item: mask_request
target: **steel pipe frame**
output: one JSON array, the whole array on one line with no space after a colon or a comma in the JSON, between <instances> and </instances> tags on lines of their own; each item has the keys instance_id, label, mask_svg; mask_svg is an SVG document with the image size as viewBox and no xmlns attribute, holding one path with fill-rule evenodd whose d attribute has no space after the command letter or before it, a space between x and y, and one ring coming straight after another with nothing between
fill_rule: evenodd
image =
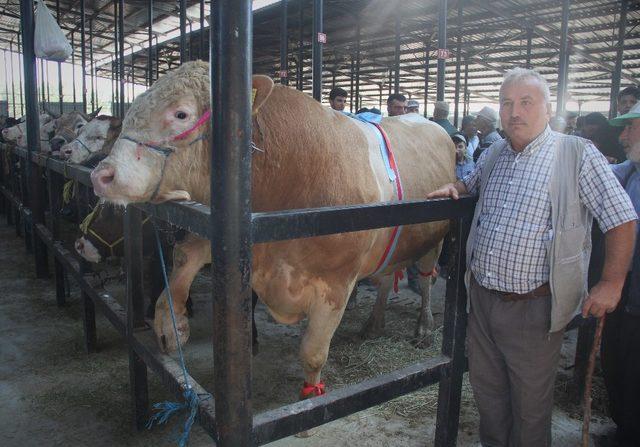
<instances>
[{"instance_id":1,"label":"steel pipe frame","mask_svg":"<svg viewBox=\"0 0 640 447\"><path fill-rule=\"evenodd\" d=\"M438 50L447 50L447 41L446 43L447 35L446 31L447 19L447 0L440 0L439 5L438 37ZM443 101L445 92L445 74L446 60L441 54L437 54L437 92L436 96L438 101Z\"/></svg>"},{"instance_id":2,"label":"steel pipe frame","mask_svg":"<svg viewBox=\"0 0 640 447\"><path fill-rule=\"evenodd\" d=\"M304 27L304 4L305 0L299 0L298 4L299 6L299 29L298 52L298 57L296 71L296 88L301 91L304 89L303 81L304 59L303 49Z\"/></svg>"},{"instance_id":3,"label":"steel pipe frame","mask_svg":"<svg viewBox=\"0 0 640 447\"><path fill-rule=\"evenodd\" d=\"M204 38L205 34L204 30L205 26L204 24L205 20L204 18L205 14L205 0L199 0L199 9L200 15L199 19L200 27L199 39L200 37L199 46L199 58L203 60L206 55L205 50L205 40Z\"/></svg>"},{"instance_id":4,"label":"steel pipe frame","mask_svg":"<svg viewBox=\"0 0 640 447\"><path fill-rule=\"evenodd\" d=\"M23 74L22 70L18 70L19 91L20 97L20 115L24 115L26 106L25 101L25 97L23 86ZM18 59L20 59L20 55L24 53L23 48L21 42L21 33L18 33L17 37L18 55Z\"/></svg>"},{"instance_id":5,"label":"steel pipe frame","mask_svg":"<svg viewBox=\"0 0 640 447\"><path fill-rule=\"evenodd\" d=\"M97 94L96 89L97 83L97 79L94 80L95 67L94 64L93 41L93 21L91 18L89 21L89 48L90 70L91 99L91 109L93 113L96 109Z\"/></svg>"},{"instance_id":6,"label":"steel pipe frame","mask_svg":"<svg viewBox=\"0 0 640 447\"><path fill-rule=\"evenodd\" d=\"M612 76L610 99L609 119L614 119L617 115L617 97L620 87L622 68L622 61L625 37L628 4L628 0L622 0L620 4L620 16L618 24L618 37L616 58L615 67Z\"/></svg>"},{"instance_id":7,"label":"steel pipe frame","mask_svg":"<svg viewBox=\"0 0 640 447\"><path fill-rule=\"evenodd\" d=\"M461 68L462 34L459 29L457 36L456 64L455 71L455 81L454 104L454 116L453 123L454 127L458 128L459 119L459 103L461 76L460 72ZM461 28L463 21L463 2L459 1L457 10L458 22L457 26Z\"/></svg>"},{"instance_id":8,"label":"steel pipe frame","mask_svg":"<svg viewBox=\"0 0 640 447\"><path fill-rule=\"evenodd\" d=\"M217 441L220 447L253 445L253 432L251 382L252 339L251 334L251 287L249 283L251 262L251 132L252 4L251 0L218 0L213 5L212 20L215 36L210 54L213 65L211 81L211 126L212 130L211 149L211 233L213 287L212 292L214 323L214 374L215 382ZM314 97L318 99L321 92L316 61L314 61ZM314 18L314 39L322 28L318 24L320 16ZM321 57L318 48L314 47L314 55ZM322 12L320 7L314 14Z\"/></svg>"},{"instance_id":9,"label":"steel pipe frame","mask_svg":"<svg viewBox=\"0 0 640 447\"><path fill-rule=\"evenodd\" d=\"M75 66L75 44L74 33L71 33L71 42L72 50L71 57L72 79L72 93L73 109L76 110L77 99L76 98L76 78L75 71L76 73Z\"/></svg>"},{"instance_id":10,"label":"steel pipe frame","mask_svg":"<svg viewBox=\"0 0 640 447\"><path fill-rule=\"evenodd\" d=\"M361 25L360 16L358 13L356 28L356 45L355 68L355 98L353 96L351 99L351 104L355 100L355 110L356 112L361 108L360 99L360 77L361 55L360 45L361 41Z\"/></svg>"},{"instance_id":11,"label":"steel pipe frame","mask_svg":"<svg viewBox=\"0 0 640 447\"><path fill-rule=\"evenodd\" d=\"M153 56L154 52L153 41L153 0L148 0L148 20L149 24L148 29L148 37L147 60L147 86L150 87L153 83ZM201 6L204 1L201 0Z\"/></svg>"},{"instance_id":12,"label":"steel pipe frame","mask_svg":"<svg viewBox=\"0 0 640 447\"><path fill-rule=\"evenodd\" d=\"M119 117L122 119L125 115L125 90L124 67L124 0L118 0L118 44L117 44L119 59L118 63L119 91Z\"/></svg>"},{"instance_id":13,"label":"steel pipe frame","mask_svg":"<svg viewBox=\"0 0 640 447\"><path fill-rule=\"evenodd\" d=\"M395 44L394 51L394 69L395 73L393 86L393 92L396 94L400 93L400 47L401 43L400 34L400 20L399 13L397 10L394 19L394 30L395 34L394 39Z\"/></svg>"},{"instance_id":14,"label":"steel pipe frame","mask_svg":"<svg viewBox=\"0 0 640 447\"><path fill-rule=\"evenodd\" d=\"M568 42L568 24L570 8L570 0L563 0L562 4L561 37L559 59L558 86L556 108L556 115L561 117L564 113L566 105L566 97L567 87L566 83L568 68L567 64Z\"/></svg>"},{"instance_id":15,"label":"steel pipe frame","mask_svg":"<svg viewBox=\"0 0 640 447\"><path fill-rule=\"evenodd\" d=\"M63 105L64 99L63 95L62 74L62 63L58 61L57 65L58 81L59 109L59 113L62 114L63 112ZM60 0L56 0L56 17L58 25L60 25Z\"/></svg>"},{"instance_id":16,"label":"steel pipe frame","mask_svg":"<svg viewBox=\"0 0 640 447\"><path fill-rule=\"evenodd\" d=\"M320 35L323 31L323 0L313 0L313 21L312 44L312 97L321 103L322 97L322 74L323 64L322 60L323 54L323 44L319 40Z\"/></svg>"},{"instance_id":17,"label":"steel pipe frame","mask_svg":"<svg viewBox=\"0 0 640 447\"><path fill-rule=\"evenodd\" d=\"M80 0L80 16L81 24L80 28L81 38L81 68L82 80L81 84L82 88L82 109L83 113L87 114L87 99L86 76L86 35L85 30L86 26L85 5L85 0Z\"/></svg>"},{"instance_id":18,"label":"steel pipe frame","mask_svg":"<svg viewBox=\"0 0 640 447\"><path fill-rule=\"evenodd\" d=\"M281 8L280 33L280 71L279 75L281 85L288 85L288 35L287 0L281 0Z\"/></svg>"},{"instance_id":19,"label":"steel pipe frame","mask_svg":"<svg viewBox=\"0 0 640 447\"><path fill-rule=\"evenodd\" d=\"M190 60L190 54L187 53L186 36L187 35L186 30L186 0L179 0L179 9L180 47L180 64Z\"/></svg>"},{"instance_id":20,"label":"steel pipe frame","mask_svg":"<svg viewBox=\"0 0 640 447\"><path fill-rule=\"evenodd\" d=\"M11 41L10 43L10 49L9 51L11 56L10 59L11 84L12 96L12 100L13 116L16 117L16 106L15 83L14 75L13 50L13 45Z\"/></svg>"},{"instance_id":21,"label":"steel pipe frame","mask_svg":"<svg viewBox=\"0 0 640 447\"><path fill-rule=\"evenodd\" d=\"M22 0L20 4L23 51L23 68L25 75L25 95L27 112L26 117L26 131L28 142L28 150L30 154L40 152L40 129L36 80L37 72L34 48L34 12L32 0ZM25 168L27 187L28 206L33 210L33 224L39 224L44 222L44 201L41 181L42 177L40 168L29 163L25 163ZM36 277L41 278L46 278L48 274L47 248L37 237L32 245L36 270Z\"/></svg>"}]
</instances>

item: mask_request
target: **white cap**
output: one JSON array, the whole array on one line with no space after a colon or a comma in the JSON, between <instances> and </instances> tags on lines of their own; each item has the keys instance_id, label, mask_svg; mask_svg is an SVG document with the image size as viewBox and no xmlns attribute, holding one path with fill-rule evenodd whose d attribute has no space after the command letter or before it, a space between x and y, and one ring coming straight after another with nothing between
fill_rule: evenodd
<instances>
[{"instance_id":1,"label":"white cap","mask_svg":"<svg viewBox=\"0 0 640 447\"><path fill-rule=\"evenodd\" d=\"M493 109L487 106L484 106L477 115L477 118L482 118L491 123L496 123L498 118L497 112Z\"/></svg>"}]
</instances>

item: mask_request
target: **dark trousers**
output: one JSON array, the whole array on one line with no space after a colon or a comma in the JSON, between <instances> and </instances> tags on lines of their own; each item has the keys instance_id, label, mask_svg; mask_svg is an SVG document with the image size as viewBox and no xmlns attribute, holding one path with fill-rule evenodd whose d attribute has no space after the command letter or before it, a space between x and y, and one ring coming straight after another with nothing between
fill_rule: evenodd
<instances>
[{"instance_id":1,"label":"dark trousers","mask_svg":"<svg viewBox=\"0 0 640 447\"><path fill-rule=\"evenodd\" d=\"M483 447L551 447L551 418L553 406L553 389L564 331L549 333L551 302L550 296L518 301L504 301L500 294L482 287L473 278L469 293L471 304L468 327L469 375L480 417L480 439Z\"/></svg>"},{"instance_id":2,"label":"dark trousers","mask_svg":"<svg viewBox=\"0 0 640 447\"><path fill-rule=\"evenodd\" d=\"M605 382L609 398L609 407L612 418L617 426L617 432L616 439L620 447L640 446L640 316L628 314L624 309L628 296L628 280L623 291L621 301L616 310L607 315L602 340L602 364Z\"/></svg>"}]
</instances>

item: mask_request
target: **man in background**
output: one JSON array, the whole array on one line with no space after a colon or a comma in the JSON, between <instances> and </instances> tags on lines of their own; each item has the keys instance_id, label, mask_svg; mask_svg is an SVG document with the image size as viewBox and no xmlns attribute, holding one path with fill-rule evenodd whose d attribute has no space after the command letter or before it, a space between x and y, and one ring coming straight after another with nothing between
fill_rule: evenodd
<instances>
[{"instance_id":1,"label":"man in background","mask_svg":"<svg viewBox=\"0 0 640 447\"><path fill-rule=\"evenodd\" d=\"M430 120L440 125L451 136L459 132L458 131L448 120L449 110L449 106L447 102L443 101L437 101L434 105L434 109L433 116Z\"/></svg>"},{"instance_id":2,"label":"man in background","mask_svg":"<svg viewBox=\"0 0 640 447\"><path fill-rule=\"evenodd\" d=\"M406 98L404 95L397 93L389 95L387 102L387 108L388 116L392 117L395 116L404 115L406 112Z\"/></svg>"},{"instance_id":3,"label":"man in background","mask_svg":"<svg viewBox=\"0 0 640 447\"><path fill-rule=\"evenodd\" d=\"M344 111L348 95L347 91L343 89L338 87L334 87L330 92L329 97L329 101L331 108L337 111Z\"/></svg>"},{"instance_id":4,"label":"man in background","mask_svg":"<svg viewBox=\"0 0 640 447\"><path fill-rule=\"evenodd\" d=\"M496 111L486 105L479 112L474 122L475 126L481 134L479 147L476 150L473 155L474 162L476 162L484 150L494 143L503 139L497 131L496 128L498 116Z\"/></svg>"}]
</instances>

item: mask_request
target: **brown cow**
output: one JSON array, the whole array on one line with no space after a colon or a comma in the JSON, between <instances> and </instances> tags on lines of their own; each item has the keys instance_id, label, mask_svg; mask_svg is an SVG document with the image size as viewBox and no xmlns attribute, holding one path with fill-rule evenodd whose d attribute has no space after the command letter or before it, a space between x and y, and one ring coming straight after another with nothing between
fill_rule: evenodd
<instances>
[{"instance_id":1,"label":"brown cow","mask_svg":"<svg viewBox=\"0 0 640 447\"><path fill-rule=\"evenodd\" d=\"M262 150L254 152L252 166L252 208L257 212L337 205L347 205L397 200L396 187L389 179L382 157L376 132L371 126L324 107L307 95L288 87L276 85L267 77L254 75L253 143ZM210 204L210 156L208 138L209 124L193 129L209 107L210 88L208 63L189 62L157 81L150 90L137 97L124 120L122 132L111 153L91 174L96 194L118 204L179 199L190 199ZM394 229L387 228L254 245L251 284L277 321L290 324L309 318L300 353L306 379L305 395L323 393L320 384L321 371L326 361L331 339L341 319L349 296L357 281L374 274ZM421 199L440 185L454 180L455 149L447 133L434 123L419 123L403 117L383 118L381 125L387 134L397 160L404 190L404 200ZM173 349L189 337L189 327L184 305L192 280L203 265L211 260L210 243L190 234L175 251L171 285L178 322L179 340L174 338L165 294L157 301L154 330L166 349ZM404 226L396 248L387 266L375 279L390 286L394 272L416 261L422 271L429 271L448 226L447 222ZM175 140L174 136L193 128L188 138ZM172 152L161 153L158 148L167 149L170 144Z\"/></svg>"},{"instance_id":2,"label":"brown cow","mask_svg":"<svg viewBox=\"0 0 640 447\"><path fill-rule=\"evenodd\" d=\"M101 107L95 111L88 115L78 111L73 111L63 114L56 119L55 135L50 140L50 145L53 152L59 151L61 147L75 139L79 132L83 127L85 125L96 117L101 109Z\"/></svg>"},{"instance_id":3,"label":"brown cow","mask_svg":"<svg viewBox=\"0 0 640 447\"><path fill-rule=\"evenodd\" d=\"M70 162L79 164L84 163L91 158L104 154L105 156L109 154L113 145L119 136L121 128L121 119L106 115L100 115L84 126L79 131L77 137L60 148L61 157L69 160Z\"/></svg>"}]
</instances>

